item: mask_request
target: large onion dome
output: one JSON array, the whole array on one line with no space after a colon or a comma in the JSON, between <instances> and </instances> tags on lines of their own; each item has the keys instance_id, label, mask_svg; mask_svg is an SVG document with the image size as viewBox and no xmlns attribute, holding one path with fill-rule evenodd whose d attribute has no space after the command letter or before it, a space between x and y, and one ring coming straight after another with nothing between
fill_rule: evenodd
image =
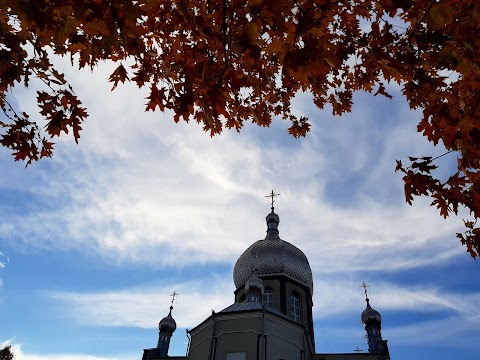
<instances>
[{"instance_id":1,"label":"large onion dome","mask_svg":"<svg viewBox=\"0 0 480 360\"><path fill-rule=\"evenodd\" d=\"M244 253L239 257L234 267L233 275L236 288L242 287L254 271L258 276L280 274L286 275L307 286L313 295L313 281L312 272L307 258L301 250L288 242L280 239L278 229L279 219L278 215L274 213L274 207L271 212L266 218L267 226L267 234L265 240L259 240L246 249Z\"/></svg>"},{"instance_id":2,"label":"large onion dome","mask_svg":"<svg viewBox=\"0 0 480 360\"><path fill-rule=\"evenodd\" d=\"M367 305L366 309L362 312L361 316L361 320L363 324L366 324L372 321L376 322L381 323L381 317L380 313L375 310L370 306L368 297L366 299Z\"/></svg>"},{"instance_id":3,"label":"large onion dome","mask_svg":"<svg viewBox=\"0 0 480 360\"><path fill-rule=\"evenodd\" d=\"M159 326L159 330L162 332L170 333L171 335L176 329L176 323L171 314L173 308L171 305L170 309L169 314L160 321Z\"/></svg>"}]
</instances>

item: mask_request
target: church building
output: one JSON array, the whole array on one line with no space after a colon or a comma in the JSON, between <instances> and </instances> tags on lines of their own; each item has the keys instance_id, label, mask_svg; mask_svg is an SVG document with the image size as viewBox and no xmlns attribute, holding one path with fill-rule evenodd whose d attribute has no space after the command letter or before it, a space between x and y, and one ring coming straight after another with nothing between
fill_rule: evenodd
<instances>
[{"instance_id":1,"label":"church building","mask_svg":"<svg viewBox=\"0 0 480 360\"><path fill-rule=\"evenodd\" d=\"M381 315L371 307L368 297L366 297L366 307L360 317L366 331L368 342L368 353L361 352L329 354L316 352L312 311L313 281L312 272L307 258L302 251L279 236L279 216L274 212L272 191L272 203L271 212L266 216L267 230L265 239L256 241L241 254L234 267L233 276L235 287L233 304L219 312L214 312L206 319L191 330L187 330L188 344L185 356L168 357L168 350L171 337L176 328L176 324L170 313L159 322L159 340L156 348L144 349L142 360L174 359L183 360L390 360L387 341L382 339L381 330Z\"/></svg>"}]
</instances>

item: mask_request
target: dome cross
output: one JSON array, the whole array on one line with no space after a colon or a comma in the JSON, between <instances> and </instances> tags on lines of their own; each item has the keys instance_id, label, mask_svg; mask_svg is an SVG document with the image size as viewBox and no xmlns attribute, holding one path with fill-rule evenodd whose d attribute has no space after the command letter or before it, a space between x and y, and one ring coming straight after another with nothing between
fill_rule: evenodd
<instances>
[{"instance_id":1,"label":"dome cross","mask_svg":"<svg viewBox=\"0 0 480 360\"><path fill-rule=\"evenodd\" d=\"M368 301L368 295L367 288L371 286L367 284L366 285L365 281L362 281L362 284L358 287L362 287L364 289L364 293L367 303Z\"/></svg>"},{"instance_id":2,"label":"dome cross","mask_svg":"<svg viewBox=\"0 0 480 360\"><path fill-rule=\"evenodd\" d=\"M171 308L173 308L173 304L175 299L175 296L179 295L178 292L177 294L175 290L173 293L168 296L171 296L172 297L171 304Z\"/></svg>"},{"instance_id":3,"label":"dome cross","mask_svg":"<svg viewBox=\"0 0 480 360\"><path fill-rule=\"evenodd\" d=\"M276 192L275 194L273 190L272 190L270 194L264 197L270 197L271 199L271 207L272 211L274 209L274 205L275 197L281 195L277 193Z\"/></svg>"}]
</instances>

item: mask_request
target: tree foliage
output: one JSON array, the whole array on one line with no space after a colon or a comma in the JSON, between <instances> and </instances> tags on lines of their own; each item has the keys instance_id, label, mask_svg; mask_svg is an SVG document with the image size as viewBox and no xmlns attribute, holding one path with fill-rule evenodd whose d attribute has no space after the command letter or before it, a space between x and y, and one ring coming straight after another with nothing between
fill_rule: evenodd
<instances>
[{"instance_id":1,"label":"tree foliage","mask_svg":"<svg viewBox=\"0 0 480 360\"><path fill-rule=\"evenodd\" d=\"M444 217L466 206L474 220L465 220L466 232L457 235L474 258L480 254L480 230L475 224L480 215L480 100L480 6L477 0L248 0L62 0L0 0L0 104L5 115L1 120L0 144L11 149L16 160L33 161L52 154L54 137L71 131L77 142L87 113L62 73L54 67L52 55L69 56L75 66L94 68L101 61L112 61L117 65L109 79L113 88L127 80L149 89L146 111L173 109L175 122L196 120L212 135L218 134L225 128L240 130L244 122L249 121L262 126L269 126L274 115L290 122L289 133L295 137L305 136L310 127L309 120L292 113L291 100L298 91L310 92L317 107L331 106L333 114L340 115L351 110L353 92L364 91L388 97L386 83L398 83L411 108L424 111L417 129L435 144L440 143L458 156L458 167L447 180L441 181L432 174L436 167L431 157L412 157L406 167L398 160L396 169L404 173L406 201L411 204L414 196L429 195ZM28 114L17 109L9 101L14 86L29 86L33 79L43 82L44 88L37 91L38 114Z\"/></svg>"},{"instance_id":2,"label":"tree foliage","mask_svg":"<svg viewBox=\"0 0 480 360\"><path fill-rule=\"evenodd\" d=\"M0 360L12 360L14 359L14 355L11 350L11 346L9 345L0 350Z\"/></svg>"}]
</instances>

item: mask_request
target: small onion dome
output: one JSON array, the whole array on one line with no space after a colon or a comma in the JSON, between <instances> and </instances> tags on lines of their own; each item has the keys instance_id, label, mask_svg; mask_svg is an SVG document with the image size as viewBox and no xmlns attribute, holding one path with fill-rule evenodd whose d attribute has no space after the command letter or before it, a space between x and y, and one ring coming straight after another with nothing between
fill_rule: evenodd
<instances>
[{"instance_id":1,"label":"small onion dome","mask_svg":"<svg viewBox=\"0 0 480 360\"><path fill-rule=\"evenodd\" d=\"M254 290L261 292L263 295L264 289L263 282L254 272L247 281L246 280L245 287L246 291L256 291Z\"/></svg>"},{"instance_id":2,"label":"small onion dome","mask_svg":"<svg viewBox=\"0 0 480 360\"><path fill-rule=\"evenodd\" d=\"M380 313L375 310L370 306L368 297L366 299L367 305L366 309L362 312L361 316L361 320L363 324L365 324L372 321L377 321L375 322L381 323L381 317Z\"/></svg>"},{"instance_id":3,"label":"small onion dome","mask_svg":"<svg viewBox=\"0 0 480 360\"><path fill-rule=\"evenodd\" d=\"M176 329L176 323L172 316L171 317L171 312L173 308L171 305L170 309L169 314L160 321L159 325L159 329L160 331L164 331L169 333L173 333Z\"/></svg>"}]
</instances>

